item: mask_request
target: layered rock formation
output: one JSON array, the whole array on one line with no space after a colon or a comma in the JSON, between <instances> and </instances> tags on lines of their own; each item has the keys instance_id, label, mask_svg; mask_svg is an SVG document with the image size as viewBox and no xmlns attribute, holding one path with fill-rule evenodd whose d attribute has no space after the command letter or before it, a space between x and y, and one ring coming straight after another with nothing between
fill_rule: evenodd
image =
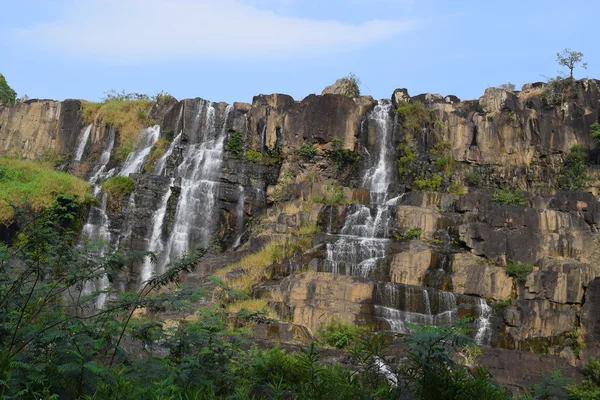
<instances>
[{"instance_id":1,"label":"layered rock formation","mask_svg":"<svg viewBox=\"0 0 600 400\"><path fill-rule=\"evenodd\" d=\"M101 120L85 125L80 101L30 101L0 108L0 154L38 158L50 151L68 156L63 168L95 184L99 205L93 208L82 236L104 240L117 247L161 252L159 265L142 264L121 278L121 287L134 288L179 254L204 245L216 253L242 247L247 253L281 235L297 239L300 230L313 223L309 249L273 266L271 275L255 293L281 293L271 304L307 334L336 319L409 335L410 323L445 324L465 316L473 317L473 336L480 344L493 347L559 355L574 365L598 354L600 316L599 207L595 166L589 167L586 193L561 192L558 185L569 150L577 143L585 148L593 161L597 154L589 132L590 125L598 121L600 108L600 80L577 81L576 96L558 105L549 102L540 88L528 86L520 93L491 88L478 100L461 102L457 97L426 94L411 98L405 89L397 89L390 100L376 101L369 97L349 97L337 94L312 95L298 102L283 94L259 95L251 103L214 103L200 99L173 100L154 105L152 116L157 125L144 130L133 151L124 162L115 161L121 133ZM117 174L135 179L135 190L119 209L110 209L98 184ZM395 111L400 105L423 103L427 115L417 129L408 130L406 118ZM525 190L521 205L502 205L493 199L496 191L507 188ZM530 265L524 276L513 277L506 264ZM159 139L167 142L162 154L148 163Z\"/></svg>"}]
</instances>

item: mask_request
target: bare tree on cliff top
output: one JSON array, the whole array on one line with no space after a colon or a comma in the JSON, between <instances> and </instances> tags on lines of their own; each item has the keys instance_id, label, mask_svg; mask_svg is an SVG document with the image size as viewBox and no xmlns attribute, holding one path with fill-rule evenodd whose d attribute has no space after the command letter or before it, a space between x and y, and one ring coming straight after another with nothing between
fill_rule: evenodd
<instances>
[{"instance_id":1,"label":"bare tree on cliff top","mask_svg":"<svg viewBox=\"0 0 600 400\"><path fill-rule=\"evenodd\" d=\"M565 48L562 52L557 53L557 61L559 64L568 68L570 72L570 79L573 79L573 71L576 66L581 63L582 68L587 69L587 62L583 62L584 53L580 52L574 51L569 48Z\"/></svg>"}]
</instances>

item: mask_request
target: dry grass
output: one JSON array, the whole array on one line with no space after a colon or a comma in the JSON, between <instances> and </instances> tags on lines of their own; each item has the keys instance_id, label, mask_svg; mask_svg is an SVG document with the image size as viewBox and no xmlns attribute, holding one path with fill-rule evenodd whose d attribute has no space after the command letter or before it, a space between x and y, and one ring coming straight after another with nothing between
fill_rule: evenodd
<instances>
[{"instance_id":1,"label":"dry grass","mask_svg":"<svg viewBox=\"0 0 600 400\"><path fill-rule=\"evenodd\" d=\"M262 311L267 311L267 317L271 318L276 319L277 317L276 313L269 307L268 303L268 299L247 299L234 302L227 305L226 311L229 313L239 313L243 308L251 312Z\"/></svg>"},{"instance_id":2,"label":"dry grass","mask_svg":"<svg viewBox=\"0 0 600 400\"><path fill-rule=\"evenodd\" d=\"M9 224L14 216L14 210L9 204L20 206L26 203L30 204L34 210L39 211L53 203L58 194L66 194L77 197L83 201L90 195L90 187L85 181L66 173L55 171L48 162L38 162L7 158L0 158L0 224Z\"/></svg>"},{"instance_id":3,"label":"dry grass","mask_svg":"<svg viewBox=\"0 0 600 400\"><path fill-rule=\"evenodd\" d=\"M133 149L138 139L142 129L154 123L150 117L150 113L154 104L153 100L108 100L101 103L82 101L81 104L84 123L88 124L100 121L117 129L119 133L119 143L117 151L117 160L123 161Z\"/></svg>"},{"instance_id":4,"label":"dry grass","mask_svg":"<svg viewBox=\"0 0 600 400\"><path fill-rule=\"evenodd\" d=\"M535 88L537 89L533 89L523 92L519 93L519 97L526 99L529 99L533 97L543 97L544 93L544 88Z\"/></svg>"}]
</instances>

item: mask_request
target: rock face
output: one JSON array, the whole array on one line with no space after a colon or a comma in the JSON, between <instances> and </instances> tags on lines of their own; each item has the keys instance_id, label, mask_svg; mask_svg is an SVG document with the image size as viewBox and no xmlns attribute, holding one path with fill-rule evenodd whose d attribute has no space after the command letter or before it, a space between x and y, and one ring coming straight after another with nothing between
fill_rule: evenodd
<instances>
[{"instance_id":1,"label":"rock face","mask_svg":"<svg viewBox=\"0 0 600 400\"><path fill-rule=\"evenodd\" d=\"M327 87L322 91L321 95L330 94L336 94L351 97L359 97L360 93L357 81L353 80L353 77L345 77L339 79L332 85Z\"/></svg>"},{"instance_id":2,"label":"rock face","mask_svg":"<svg viewBox=\"0 0 600 400\"><path fill-rule=\"evenodd\" d=\"M462 101L454 96L426 94L411 97L406 89L397 89L390 99L378 101L349 92L348 81L338 81L319 96L313 94L298 102L285 94L257 95L251 103L215 103L198 98L179 101L171 98L154 106L151 117L159 124L144 131L126 161L116 156L121 133L101 120L84 127L80 101L31 101L0 107L0 155L16 154L34 159L51 152L69 156L63 168L97 185L110 176L128 175L136 181L135 191L119 211L94 206L85 231L122 248L158 251L164 262L197 246L209 247L217 261L220 250L231 256L234 247L249 252L283 236L293 243L308 241L307 250L270 265L270 281L253 293L281 292L276 308L295 325L273 327L262 332L260 337L298 339L335 320L371 326L400 336L410 334L410 324L446 324L466 316L473 317L473 337L501 362L495 368L509 380L523 382L509 372L510 349L530 364L552 359L532 353L559 355L574 365L598 355L600 336L600 203L597 199L600 177L595 166L587 170L586 193L562 192L558 188L570 147L581 144L595 162L597 154L588 128L600 118L600 81L586 79L576 82L576 96L560 104L552 104L539 84L526 85L520 93L490 87L479 100ZM125 288L136 288L150 266L138 265L120 280ZM516 205L501 204L494 196L503 188L526 191ZM423 103L423 120L411 121L396 108ZM159 138L168 144L153 164L148 162ZM506 267L520 264L524 270L519 273Z\"/></svg>"}]
</instances>

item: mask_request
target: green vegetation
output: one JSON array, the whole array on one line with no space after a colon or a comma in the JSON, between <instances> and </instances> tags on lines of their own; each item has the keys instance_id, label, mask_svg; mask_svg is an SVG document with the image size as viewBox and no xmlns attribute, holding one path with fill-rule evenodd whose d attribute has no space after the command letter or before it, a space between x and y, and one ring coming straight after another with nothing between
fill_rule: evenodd
<instances>
[{"instance_id":1,"label":"green vegetation","mask_svg":"<svg viewBox=\"0 0 600 400\"><path fill-rule=\"evenodd\" d=\"M157 160L161 158L165 153L169 147L171 142L166 137L162 137L154 144L150 152L148 160L144 167L144 171L148 174L150 174Z\"/></svg>"},{"instance_id":2,"label":"green vegetation","mask_svg":"<svg viewBox=\"0 0 600 400\"><path fill-rule=\"evenodd\" d=\"M405 137L405 140L398 145L397 149L400 154L398 161L398 167L400 176L404 178L408 178L412 173L413 167L416 159L417 153L408 142L408 141Z\"/></svg>"},{"instance_id":3,"label":"green vegetation","mask_svg":"<svg viewBox=\"0 0 600 400\"><path fill-rule=\"evenodd\" d=\"M3 103L14 103L16 100L17 93L9 86L5 78L1 73L0 76L0 104Z\"/></svg>"},{"instance_id":4,"label":"green vegetation","mask_svg":"<svg viewBox=\"0 0 600 400\"><path fill-rule=\"evenodd\" d=\"M567 48L560 52L557 53L557 63L560 65L568 68L570 75L569 77L572 81L574 77L573 72L574 68L580 63L582 68L587 69L587 62L583 61L584 54L581 52L574 51L569 48Z\"/></svg>"},{"instance_id":5,"label":"green vegetation","mask_svg":"<svg viewBox=\"0 0 600 400\"><path fill-rule=\"evenodd\" d=\"M102 189L108 196L107 202L110 210L115 211L122 208L124 204L125 197L131 194L135 188L135 182L131 177L118 176L107 179L102 185Z\"/></svg>"},{"instance_id":6,"label":"green vegetation","mask_svg":"<svg viewBox=\"0 0 600 400\"><path fill-rule=\"evenodd\" d=\"M258 151L257 151L250 149L246 151L246 160L251 164L256 164L261 162L263 158L262 154Z\"/></svg>"},{"instance_id":7,"label":"green vegetation","mask_svg":"<svg viewBox=\"0 0 600 400\"><path fill-rule=\"evenodd\" d=\"M492 309L497 313L502 313L506 307L510 306L512 302L509 298L505 300L501 300L493 301L491 304Z\"/></svg>"},{"instance_id":8,"label":"green vegetation","mask_svg":"<svg viewBox=\"0 0 600 400\"><path fill-rule=\"evenodd\" d=\"M510 262L504 266L505 271L509 276L517 279L521 282L526 281L527 277L533 270L533 266L528 264Z\"/></svg>"},{"instance_id":9,"label":"green vegetation","mask_svg":"<svg viewBox=\"0 0 600 400\"><path fill-rule=\"evenodd\" d=\"M341 349L349 348L359 343L360 337L369 331L364 327L358 327L352 324L334 320L327 325L319 329L316 334L317 338L329 346Z\"/></svg>"},{"instance_id":10,"label":"green vegetation","mask_svg":"<svg viewBox=\"0 0 600 400\"><path fill-rule=\"evenodd\" d=\"M34 211L40 211L54 203L57 196L62 194L75 197L85 202L90 195L89 185L84 181L69 174L55 171L49 163L5 158L0 158L0 224L10 224L14 216L14 208L29 204Z\"/></svg>"},{"instance_id":11,"label":"green vegetation","mask_svg":"<svg viewBox=\"0 0 600 400\"><path fill-rule=\"evenodd\" d=\"M454 158L450 155L446 155L435 160L435 171L440 172L441 172L447 175L451 175L454 172L455 166Z\"/></svg>"},{"instance_id":12,"label":"green vegetation","mask_svg":"<svg viewBox=\"0 0 600 400\"><path fill-rule=\"evenodd\" d=\"M278 183L274 188L273 199L277 203L288 201L292 199L293 194L290 185L292 180L295 176L289 171L285 171Z\"/></svg>"},{"instance_id":13,"label":"green vegetation","mask_svg":"<svg viewBox=\"0 0 600 400\"><path fill-rule=\"evenodd\" d=\"M466 181L469 186L479 188L483 187L484 183L484 179L481 173L480 173L476 171L470 171L465 174L465 179Z\"/></svg>"},{"instance_id":14,"label":"green vegetation","mask_svg":"<svg viewBox=\"0 0 600 400\"><path fill-rule=\"evenodd\" d=\"M344 189L344 187L334 182L330 182L323 185L322 191L323 193L321 197L313 196L312 200L313 202L327 205L331 206L340 205L352 204L356 202L346 196Z\"/></svg>"},{"instance_id":15,"label":"green vegetation","mask_svg":"<svg viewBox=\"0 0 600 400\"><path fill-rule=\"evenodd\" d=\"M415 179L413 184L415 189L421 191L429 191L440 192L442 183L442 178L439 174L435 174L430 178L423 177L419 179Z\"/></svg>"},{"instance_id":16,"label":"green vegetation","mask_svg":"<svg viewBox=\"0 0 600 400\"><path fill-rule=\"evenodd\" d=\"M361 93L360 88L360 79L356 77L355 73L350 73L345 77L341 78L342 84L343 85L341 94L347 97L354 98L359 97Z\"/></svg>"},{"instance_id":17,"label":"green vegetation","mask_svg":"<svg viewBox=\"0 0 600 400\"><path fill-rule=\"evenodd\" d=\"M588 180L587 172L586 172L588 160L588 155L584 148L580 145L575 145L569 150L559 178L559 188L563 190L574 191L582 191L584 190Z\"/></svg>"},{"instance_id":18,"label":"green vegetation","mask_svg":"<svg viewBox=\"0 0 600 400\"><path fill-rule=\"evenodd\" d=\"M107 125L116 128L119 134L119 141L116 150L115 158L119 163L125 160L134 147L141 131L145 127L153 124L155 122L149 117L154 103L149 96L135 93L131 94L119 93L113 91L109 91L101 104L82 100L81 104L84 123L89 124L97 121L101 121Z\"/></svg>"},{"instance_id":19,"label":"green vegetation","mask_svg":"<svg viewBox=\"0 0 600 400\"><path fill-rule=\"evenodd\" d=\"M507 189L503 190L497 190L494 194L492 201L496 204L505 205L522 206L527 204L523 192L519 191L514 191Z\"/></svg>"},{"instance_id":20,"label":"green vegetation","mask_svg":"<svg viewBox=\"0 0 600 400\"><path fill-rule=\"evenodd\" d=\"M597 121L590 126L590 133L596 145L596 147L600 148L600 125Z\"/></svg>"},{"instance_id":21,"label":"green vegetation","mask_svg":"<svg viewBox=\"0 0 600 400\"><path fill-rule=\"evenodd\" d=\"M342 170L345 166L349 164L354 163L360 160L360 156L358 155L356 151L344 148L344 144L342 139L337 138L333 140L333 150L329 153L329 157L334 161L338 169L338 170Z\"/></svg>"},{"instance_id":22,"label":"green vegetation","mask_svg":"<svg viewBox=\"0 0 600 400\"><path fill-rule=\"evenodd\" d=\"M396 233L395 236L397 240L419 240L422 234L422 229L418 228L408 228L410 229L406 230L404 234L402 234Z\"/></svg>"},{"instance_id":23,"label":"green vegetation","mask_svg":"<svg viewBox=\"0 0 600 400\"><path fill-rule=\"evenodd\" d=\"M600 361L592 357L587 364L583 367L582 371L585 377L581 384L577 385L572 385L568 387L569 393L569 400L594 400L600 398Z\"/></svg>"},{"instance_id":24,"label":"green vegetation","mask_svg":"<svg viewBox=\"0 0 600 400\"><path fill-rule=\"evenodd\" d=\"M403 127L406 131L414 136L419 136L423 129L425 122L429 117L429 113L426 109L423 103L419 102L410 103L408 102L404 102L399 106L397 110Z\"/></svg>"},{"instance_id":25,"label":"green vegetation","mask_svg":"<svg viewBox=\"0 0 600 400\"><path fill-rule=\"evenodd\" d=\"M308 142L303 143L299 150L299 155L304 158L308 160L312 160L315 156L317 152L317 150L314 144L310 141Z\"/></svg>"},{"instance_id":26,"label":"green vegetation","mask_svg":"<svg viewBox=\"0 0 600 400\"><path fill-rule=\"evenodd\" d=\"M499 88L507 91L511 92L515 91L516 87L515 84L511 83L512 82L508 82L500 85Z\"/></svg>"},{"instance_id":27,"label":"green vegetation","mask_svg":"<svg viewBox=\"0 0 600 400\"><path fill-rule=\"evenodd\" d=\"M227 150L236 156L241 156L244 152L244 148L243 137L242 133L238 132L235 132L229 136L229 138L227 142Z\"/></svg>"}]
</instances>

